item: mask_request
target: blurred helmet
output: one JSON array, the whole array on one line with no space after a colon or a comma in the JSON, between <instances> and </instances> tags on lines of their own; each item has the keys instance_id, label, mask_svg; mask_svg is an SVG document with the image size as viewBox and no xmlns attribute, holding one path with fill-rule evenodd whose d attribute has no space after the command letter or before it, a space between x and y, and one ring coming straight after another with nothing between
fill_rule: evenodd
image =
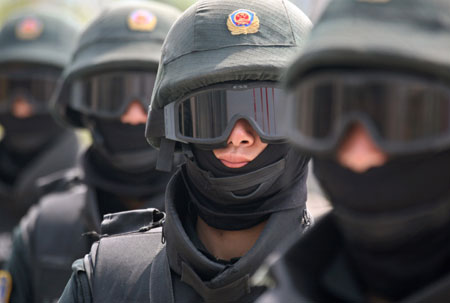
<instances>
[{"instance_id":1,"label":"blurred helmet","mask_svg":"<svg viewBox=\"0 0 450 303\"><path fill-rule=\"evenodd\" d=\"M405 1L339 0L331 3L314 29L302 54L288 70L287 85L290 92L288 113L287 117L289 137L304 150L314 153L328 153L335 150L346 129L353 123L358 122L364 124L378 145L389 154L407 154L428 152L450 147L450 57L448 53L450 46L450 2L443 0L422 1L418 0Z\"/></svg>"},{"instance_id":2,"label":"blurred helmet","mask_svg":"<svg viewBox=\"0 0 450 303\"><path fill-rule=\"evenodd\" d=\"M56 87L57 81L63 68L69 61L77 36L80 26L70 16L50 11L43 11L38 9L32 10L27 9L19 12L6 20L0 32L0 112L4 114L11 112L13 101L19 94L26 98L31 105L35 114L48 113L48 103Z\"/></svg>"},{"instance_id":3,"label":"blurred helmet","mask_svg":"<svg viewBox=\"0 0 450 303\"><path fill-rule=\"evenodd\" d=\"M100 14L86 29L82 34L71 60L64 71L62 82L57 95L53 101L53 108L56 117L75 127L84 127L83 117L118 118L122 115L130 102L137 100L146 108L152 91L160 56L160 50L165 37L171 26L180 13L177 9L164 4L153 2L129 2L117 3L106 8Z\"/></svg>"}]
</instances>

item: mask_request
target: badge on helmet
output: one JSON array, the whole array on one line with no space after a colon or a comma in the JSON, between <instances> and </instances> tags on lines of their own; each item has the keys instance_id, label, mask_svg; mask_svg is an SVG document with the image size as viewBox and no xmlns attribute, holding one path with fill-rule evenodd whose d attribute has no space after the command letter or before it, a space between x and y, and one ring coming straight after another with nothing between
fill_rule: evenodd
<instances>
[{"instance_id":1,"label":"badge on helmet","mask_svg":"<svg viewBox=\"0 0 450 303\"><path fill-rule=\"evenodd\" d=\"M12 287L12 279L10 273L6 271L2 270L0 270L0 303L4 303L9 302L9 298L11 293Z\"/></svg>"},{"instance_id":2,"label":"badge on helmet","mask_svg":"<svg viewBox=\"0 0 450 303\"><path fill-rule=\"evenodd\" d=\"M36 39L42 34L43 30L43 23L38 19L32 17L28 17L23 20L17 25L16 30L16 37L22 40L34 40Z\"/></svg>"},{"instance_id":3,"label":"badge on helmet","mask_svg":"<svg viewBox=\"0 0 450 303\"><path fill-rule=\"evenodd\" d=\"M136 31L149 31L147 32L154 31L152 30L156 27L157 21L157 20L156 16L147 10L141 9L137 10L136 10L131 13L128 19L128 24L130 29Z\"/></svg>"},{"instance_id":4,"label":"badge on helmet","mask_svg":"<svg viewBox=\"0 0 450 303\"><path fill-rule=\"evenodd\" d=\"M251 34L258 33L260 24L258 16L253 12L249 10L243 9L239 9L230 14L227 20L227 26L232 35Z\"/></svg>"}]
</instances>

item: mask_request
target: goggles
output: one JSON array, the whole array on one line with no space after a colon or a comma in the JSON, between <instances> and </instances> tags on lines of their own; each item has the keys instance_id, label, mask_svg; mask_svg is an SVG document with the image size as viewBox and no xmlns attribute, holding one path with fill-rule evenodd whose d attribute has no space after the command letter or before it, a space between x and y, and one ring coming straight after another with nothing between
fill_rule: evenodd
<instances>
[{"instance_id":1,"label":"goggles","mask_svg":"<svg viewBox=\"0 0 450 303\"><path fill-rule=\"evenodd\" d=\"M304 78L288 97L288 107L290 114L288 120L289 137L296 144L306 151L319 152L330 152L337 148L340 139L351 124L357 122L362 123L367 129L377 144L388 154L418 153L443 148L450 145L450 91L449 87L440 83L422 78L398 74L392 74L377 72L367 73L353 73L332 72L312 75Z\"/></svg>"},{"instance_id":2,"label":"goggles","mask_svg":"<svg viewBox=\"0 0 450 303\"><path fill-rule=\"evenodd\" d=\"M156 74L151 72L114 72L112 73L107 73L74 80L70 93L70 104L72 108L85 114L103 118L119 118L126 110L131 102L136 101L140 102L145 110L147 110L148 104L147 100L151 97L155 81Z\"/></svg>"},{"instance_id":3,"label":"goggles","mask_svg":"<svg viewBox=\"0 0 450 303\"><path fill-rule=\"evenodd\" d=\"M254 82L245 84L222 84L216 87L210 87L206 90L199 91L181 100L166 105L164 109L166 138L171 140L202 145L223 145L227 140L236 122L240 119L247 120L264 142L277 143L285 141L286 137L280 131L284 113L284 101L285 95L282 89L276 87L276 83L264 82Z\"/></svg>"},{"instance_id":4,"label":"goggles","mask_svg":"<svg viewBox=\"0 0 450 303\"><path fill-rule=\"evenodd\" d=\"M0 71L0 113L10 113L12 109L13 103L17 98L24 98L31 106L34 114L48 113L48 103L52 96L57 85L60 72L52 69L32 69L24 70L5 70Z\"/></svg>"}]
</instances>

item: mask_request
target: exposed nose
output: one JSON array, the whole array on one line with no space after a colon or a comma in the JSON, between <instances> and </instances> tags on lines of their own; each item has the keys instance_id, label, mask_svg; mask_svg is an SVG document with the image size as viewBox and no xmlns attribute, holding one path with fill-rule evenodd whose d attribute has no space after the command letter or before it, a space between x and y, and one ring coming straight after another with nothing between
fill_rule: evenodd
<instances>
[{"instance_id":1,"label":"exposed nose","mask_svg":"<svg viewBox=\"0 0 450 303\"><path fill-rule=\"evenodd\" d=\"M344 140L339 147L337 155L337 159L340 164L358 173L362 173L374 167L382 166L388 161L388 155L377 146L366 129L362 124L358 123L351 127L346 135Z\"/></svg>"},{"instance_id":2,"label":"exposed nose","mask_svg":"<svg viewBox=\"0 0 450 303\"><path fill-rule=\"evenodd\" d=\"M132 125L136 125L144 123L145 124L147 120L147 114L141 103L136 100L132 102L131 102L126 111L121 117L120 120L123 123L127 123Z\"/></svg>"},{"instance_id":3,"label":"exposed nose","mask_svg":"<svg viewBox=\"0 0 450 303\"><path fill-rule=\"evenodd\" d=\"M237 121L232 130L229 137L228 136L227 144L232 145L236 147L243 146L243 147L247 146L251 146L254 144L257 134L255 130L252 127L246 120L242 119Z\"/></svg>"},{"instance_id":4,"label":"exposed nose","mask_svg":"<svg viewBox=\"0 0 450 303\"><path fill-rule=\"evenodd\" d=\"M31 105L26 98L22 96L19 96L14 99L12 106L12 115L16 117L17 118L23 119L31 117L33 114L33 109Z\"/></svg>"}]
</instances>

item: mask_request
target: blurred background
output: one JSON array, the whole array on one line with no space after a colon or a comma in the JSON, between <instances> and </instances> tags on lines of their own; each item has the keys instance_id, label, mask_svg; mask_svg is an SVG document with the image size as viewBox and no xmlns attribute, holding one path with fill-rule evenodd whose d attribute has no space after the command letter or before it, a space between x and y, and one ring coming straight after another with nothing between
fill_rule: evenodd
<instances>
[{"instance_id":1,"label":"blurred background","mask_svg":"<svg viewBox=\"0 0 450 303\"><path fill-rule=\"evenodd\" d=\"M78 18L83 22L87 22L99 12L103 6L111 2L118 1L124 1L122 0L0 0L0 26L7 16L16 10L24 7L48 5L51 6L58 6L62 8L68 8L74 15L74 17ZM330 0L290 0L293 2L299 7L310 17L313 22L316 21L323 9ZM185 9L195 2L195 0L161 0L160 2L171 4L183 10Z\"/></svg>"},{"instance_id":2,"label":"blurred background","mask_svg":"<svg viewBox=\"0 0 450 303\"><path fill-rule=\"evenodd\" d=\"M47 5L55 7L55 6L68 9L78 18L83 22L87 22L97 14L102 8L102 7L111 2L116 2L122 0L0 0L0 24L2 24L6 17L10 14L14 13L14 11L25 7L29 7ZM196 0L167 0L163 1L158 1L174 5L183 10L190 6Z\"/></svg>"}]
</instances>

